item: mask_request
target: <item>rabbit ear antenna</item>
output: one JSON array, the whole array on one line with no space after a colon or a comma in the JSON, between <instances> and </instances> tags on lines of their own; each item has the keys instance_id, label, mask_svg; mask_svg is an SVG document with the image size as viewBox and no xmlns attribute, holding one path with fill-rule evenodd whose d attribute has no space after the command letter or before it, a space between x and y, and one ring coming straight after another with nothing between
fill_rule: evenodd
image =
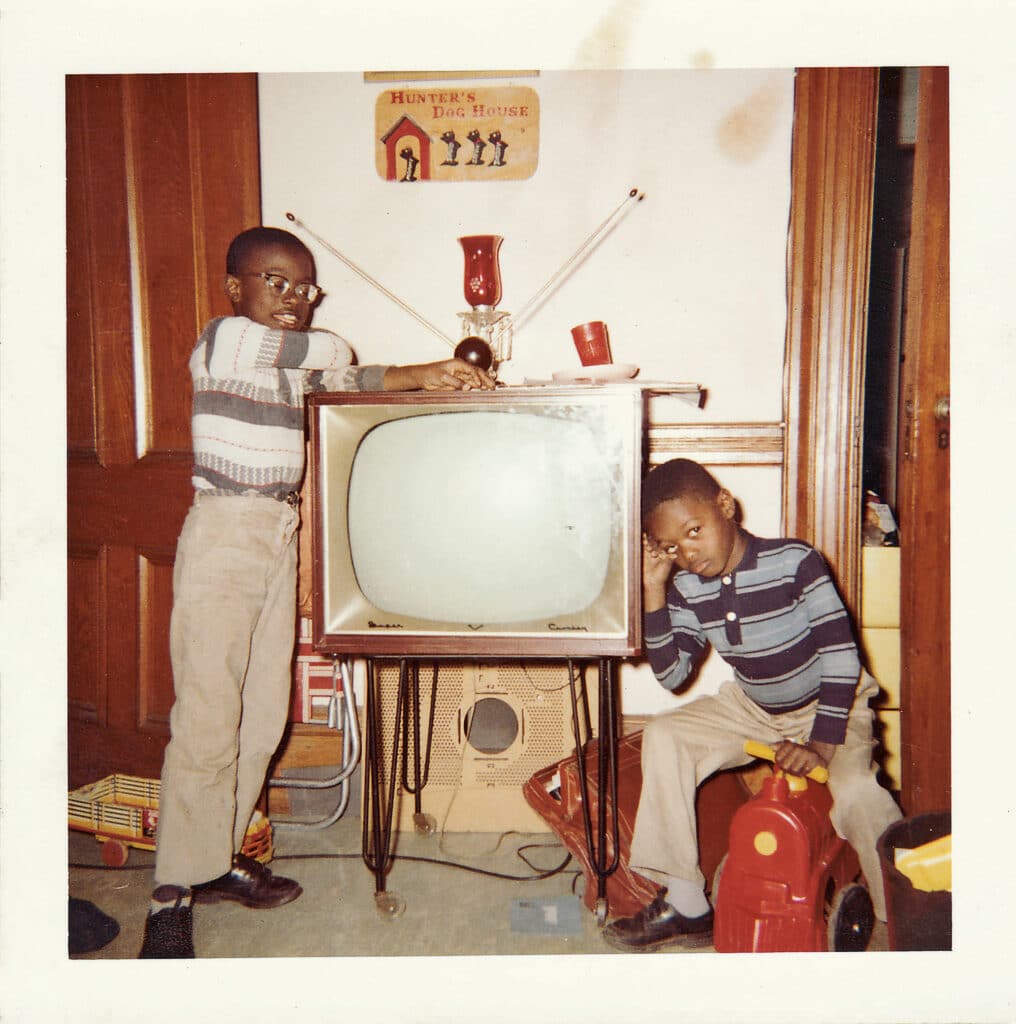
<instances>
[{"instance_id":1,"label":"rabbit ear antenna","mask_svg":"<svg viewBox=\"0 0 1016 1024\"><path fill-rule=\"evenodd\" d=\"M316 241L327 251L428 330L454 349L457 343L408 304L392 292L305 224L293 213L287 211L285 215L287 219L305 232Z\"/></svg>"}]
</instances>

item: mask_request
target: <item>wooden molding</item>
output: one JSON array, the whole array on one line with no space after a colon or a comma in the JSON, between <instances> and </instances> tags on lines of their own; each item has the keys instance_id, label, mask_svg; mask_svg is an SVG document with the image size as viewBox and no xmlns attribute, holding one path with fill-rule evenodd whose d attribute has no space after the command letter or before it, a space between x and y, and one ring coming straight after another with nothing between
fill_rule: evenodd
<instances>
[{"instance_id":1,"label":"wooden molding","mask_svg":"<svg viewBox=\"0 0 1016 1024\"><path fill-rule=\"evenodd\" d=\"M650 426L648 432L648 451L650 464L658 464L673 458L691 458L706 465L749 465L782 466L784 459L784 426L779 423L747 423L690 424L686 423L657 423Z\"/></svg>"},{"instance_id":2,"label":"wooden molding","mask_svg":"<svg viewBox=\"0 0 1016 1024\"><path fill-rule=\"evenodd\" d=\"M878 68L800 69L796 78L789 251L788 320L784 390L786 441L783 502L785 533L813 543L828 559L847 605L856 618L860 588L861 477L864 356L866 332L878 89Z\"/></svg>"}]
</instances>

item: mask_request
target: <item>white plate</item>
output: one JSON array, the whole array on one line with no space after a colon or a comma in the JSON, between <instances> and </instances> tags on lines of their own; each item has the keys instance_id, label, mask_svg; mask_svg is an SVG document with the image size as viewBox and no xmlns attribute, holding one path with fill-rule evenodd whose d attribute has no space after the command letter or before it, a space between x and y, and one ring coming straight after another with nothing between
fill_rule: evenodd
<instances>
[{"instance_id":1,"label":"white plate","mask_svg":"<svg viewBox=\"0 0 1016 1024\"><path fill-rule=\"evenodd\" d=\"M638 374L640 368L631 364L603 364L553 372L552 377L555 382L588 382L597 383L630 379Z\"/></svg>"}]
</instances>

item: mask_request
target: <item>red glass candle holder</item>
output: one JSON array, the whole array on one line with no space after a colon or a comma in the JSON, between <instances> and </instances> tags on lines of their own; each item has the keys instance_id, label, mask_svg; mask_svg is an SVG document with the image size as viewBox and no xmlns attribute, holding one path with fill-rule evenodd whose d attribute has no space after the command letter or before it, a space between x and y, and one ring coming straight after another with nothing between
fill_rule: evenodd
<instances>
[{"instance_id":1,"label":"red glass candle holder","mask_svg":"<svg viewBox=\"0 0 1016 1024\"><path fill-rule=\"evenodd\" d=\"M501 280L497 254L504 238L496 235L477 235L458 238L464 254L464 297L471 307L495 307L501 298Z\"/></svg>"}]
</instances>

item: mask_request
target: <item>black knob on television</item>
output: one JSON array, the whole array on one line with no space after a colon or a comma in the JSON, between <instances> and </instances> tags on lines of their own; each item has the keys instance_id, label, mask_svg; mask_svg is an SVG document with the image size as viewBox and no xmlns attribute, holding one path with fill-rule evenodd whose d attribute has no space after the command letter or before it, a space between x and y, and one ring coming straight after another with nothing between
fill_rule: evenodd
<instances>
[{"instance_id":1,"label":"black knob on television","mask_svg":"<svg viewBox=\"0 0 1016 1024\"><path fill-rule=\"evenodd\" d=\"M493 354L489 345L479 337L472 336L464 339L457 345L454 351L454 356L477 367L482 370L488 370L493 362Z\"/></svg>"}]
</instances>

